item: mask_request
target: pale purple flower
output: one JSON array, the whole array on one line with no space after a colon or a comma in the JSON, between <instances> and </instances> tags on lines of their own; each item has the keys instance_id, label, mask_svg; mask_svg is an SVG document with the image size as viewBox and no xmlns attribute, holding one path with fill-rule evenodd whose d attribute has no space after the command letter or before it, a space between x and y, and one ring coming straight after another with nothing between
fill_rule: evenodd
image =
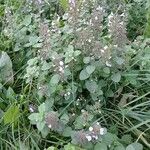
<instances>
[{"instance_id":1,"label":"pale purple flower","mask_svg":"<svg viewBox=\"0 0 150 150\"><path fill-rule=\"evenodd\" d=\"M70 6L74 8L76 5L76 0L69 0L69 3L72 5Z\"/></svg>"}]
</instances>

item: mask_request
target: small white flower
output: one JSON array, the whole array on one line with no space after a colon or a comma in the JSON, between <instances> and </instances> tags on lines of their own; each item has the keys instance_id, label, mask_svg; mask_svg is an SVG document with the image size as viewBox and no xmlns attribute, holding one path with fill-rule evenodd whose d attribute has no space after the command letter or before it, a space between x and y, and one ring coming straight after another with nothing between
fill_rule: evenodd
<instances>
[{"instance_id":1,"label":"small white flower","mask_svg":"<svg viewBox=\"0 0 150 150\"><path fill-rule=\"evenodd\" d=\"M60 66L59 71L62 72L63 70L62 66L61 68Z\"/></svg>"},{"instance_id":2,"label":"small white flower","mask_svg":"<svg viewBox=\"0 0 150 150\"><path fill-rule=\"evenodd\" d=\"M83 109L80 111L83 113L86 111Z\"/></svg>"},{"instance_id":3,"label":"small white flower","mask_svg":"<svg viewBox=\"0 0 150 150\"><path fill-rule=\"evenodd\" d=\"M86 137L88 141L91 141L92 139L92 137L88 135Z\"/></svg>"},{"instance_id":4,"label":"small white flower","mask_svg":"<svg viewBox=\"0 0 150 150\"><path fill-rule=\"evenodd\" d=\"M106 66L111 67L112 66L107 60L106 62Z\"/></svg>"},{"instance_id":5,"label":"small white flower","mask_svg":"<svg viewBox=\"0 0 150 150\"><path fill-rule=\"evenodd\" d=\"M37 89L41 90L43 88L41 86Z\"/></svg>"},{"instance_id":6,"label":"small white flower","mask_svg":"<svg viewBox=\"0 0 150 150\"><path fill-rule=\"evenodd\" d=\"M65 98L67 95L68 94L64 94Z\"/></svg>"},{"instance_id":7,"label":"small white flower","mask_svg":"<svg viewBox=\"0 0 150 150\"><path fill-rule=\"evenodd\" d=\"M53 127L50 125L52 124L48 125L49 128Z\"/></svg>"},{"instance_id":8,"label":"small white flower","mask_svg":"<svg viewBox=\"0 0 150 150\"><path fill-rule=\"evenodd\" d=\"M52 59L55 59L54 55L53 57L52 55Z\"/></svg>"},{"instance_id":9,"label":"small white flower","mask_svg":"<svg viewBox=\"0 0 150 150\"><path fill-rule=\"evenodd\" d=\"M105 50L108 49L108 48L107 44L104 48Z\"/></svg>"},{"instance_id":10,"label":"small white flower","mask_svg":"<svg viewBox=\"0 0 150 150\"><path fill-rule=\"evenodd\" d=\"M98 20L98 17L96 15L95 20Z\"/></svg>"},{"instance_id":11,"label":"small white flower","mask_svg":"<svg viewBox=\"0 0 150 150\"><path fill-rule=\"evenodd\" d=\"M118 24L122 25L125 23L121 22Z\"/></svg>"},{"instance_id":12,"label":"small white flower","mask_svg":"<svg viewBox=\"0 0 150 150\"><path fill-rule=\"evenodd\" d=\"M105 50L101 49L101 52L104 53L104 51Z\"/></svg>"},{"instance_id":13,"label":"small white flower","mask_svg":"<svg viewBox=\"0 0 150 150\"><path fill-rule=\"evenodd\" d=\"M93 127L89 127L89 131L93 131Z\"/></svg>"},{"instance_id":14,"label":"small white flower","mask_svg":"<svg viewBox=\"0 0 150 150\"><path fill-rule=\"evenodd\" d=\"M71 93L69 92L67 92L68 97Z\"/></svg>"},{"instance_id":15,"label":"small white flower","mask_svg":"<svg viewBox=\"0 0 150 150\"><path fill-rule=\"evenodd\" d=\"M93 138L97 140L98 138L99 137L95 135L91 137L93 137Z\"/></svg>"},{"instance_id":16,"label":"small white flower","mask_svg":"<svg viewBox=\"0 0 150 150\"><path fill-rule=\"evenodd\" d=\"M100 123L98 122L95 124L100 125Z\"/></svg>"},{"instance_id":17,"label":"small white flower","mask_svg":"<svg viewBox=\"0 0 150 150\"><path fill-rule=\"evenodd\" d=\"M30 112L34 112L34 109L31 107L29 108Z\"/></svg>"},{"instance_id":18,"label":"small white flower","mask_svg":"<svg viewBox=\"0 0 150 150\"><path fill-rule=\"evenodd\" d=\"M88 42L91 42L91 39L89 39Z\"/></svg>"},{"instance_id":19,"label":"small white flower","mask_svg":"<svg viewBox=\"0 0 150 150\"><path fill-rule=\"evenodd\" d=\"M114 14L112 12L108 17L109 21L113 16Z\"/></svg>"},{"instance_id":20,"label":"small white flower","mask_svg":"<svg viewBox=\"0 0 150 150\"><path fill-rule=\"evenodd\" d=\"M104 128L100 128L100 135L104 135L105 133L105 129Z\"/></svg>"}]
</instances>

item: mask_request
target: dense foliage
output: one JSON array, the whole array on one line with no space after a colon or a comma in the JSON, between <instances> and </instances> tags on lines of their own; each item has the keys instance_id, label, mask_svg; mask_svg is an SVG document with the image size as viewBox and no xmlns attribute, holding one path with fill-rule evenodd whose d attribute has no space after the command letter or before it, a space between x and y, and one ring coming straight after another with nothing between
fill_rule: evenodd
<instances>
[{"instance_id":1,"label":"dense foliage","mask_svg":"<svg viewBox=\"0 0 150 150\"><path fill-rule=\"evenodd\" d=\"M16 150L59 150L146 150L150 149L150 72L150 4L149 0L64 0L0 0L0 85L0 147L1 149Z\"/></svg>"}]
</instances>

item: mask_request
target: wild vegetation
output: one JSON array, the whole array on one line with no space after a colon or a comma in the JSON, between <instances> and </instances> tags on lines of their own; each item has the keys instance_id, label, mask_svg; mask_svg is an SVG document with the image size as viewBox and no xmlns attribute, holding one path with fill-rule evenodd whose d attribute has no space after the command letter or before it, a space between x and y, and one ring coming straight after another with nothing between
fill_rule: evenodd
<instances>
[{"instance_id":1,"label":"wild vegetation","mask_svg":"<svg viewBox=\"0 0 150 150\"><path fill-rule=\"evenodd\" d=\"M150 0L41 0L0 0L0 104L0 149L4 150L92 150L150 150Z\"/></svg>"}]
</instances>

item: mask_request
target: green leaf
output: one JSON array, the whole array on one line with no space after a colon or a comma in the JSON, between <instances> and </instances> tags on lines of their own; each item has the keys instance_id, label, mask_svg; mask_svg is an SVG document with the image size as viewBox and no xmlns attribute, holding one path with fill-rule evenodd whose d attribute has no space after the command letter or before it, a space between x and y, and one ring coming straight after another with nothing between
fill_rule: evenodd
<instances>
[{"instance_id":1,"label":"green leaf","mask_svg":"<svg viewBox=\"0 0 150 150\"><path fill-rule=\"evenodd\" d=\"M70 137L72 133L72 128L70 127L66 127L63 132L63 136L66 137Z\"/></svg>"},{"instance_id":2,"label":"green leaf","mask_svg":"<svg viewBox=\"0 0 150 150\"><path fill-rule=\"evenodd\" d=\"M18 120L20 114L18 106L12 105L11 105L8 110L4 113L4 124L13 123Z\"/></svg>"},{"instance_id":3,"label":"green leaf","mask_svg":"<svg viewBox=\"0 0 150 150\"><path fill-rule=\"evenodd\" d=\"M54 74L56 75L53 75L50 81L51 85L55 85L58 84L58 83L60 79L60 75L58 74Z\"/></svg>"},{"instance_id":4,"label":"green leaf","mask_svg":"<svg viewBox=\"0 0 150 150\"><path fill-rule=\"evenodd\" d=\"M15 100L15 94L12 88L10 87L9 87L6 94L6 97L11 100Z\"/></svg>"},{"instance_id":5,"label":"green leaf","mask_svg":"<svg viewBox=\"0 0 150 150\"><path fill-rule=\"evenodd\" d=\"M106 144L102 142L103 143L97 143L94 148L94 150L107 150L107 145Z\"/></svg>"},{"instance_id":6,"label":"green leaf","mask_svg":"<svg viewBox=\"0 0 150 150\"><path fill-rule=\"evenodd\" d=\"M110 69L107 67L106 67L103 69L104 73L109 74L110 74Z\"/></svg>"},{"instance_id":7,"label":"green leaf","mask_svg":"<svg viewBox=\"0 0 150 150\"><path fill-rule=\"evenodd\" d=\"M114 150L125 150L124 146L120 144L121 145L116 146Z\"/></svg>"},{"instance_id":8,"label":"green leaf","mask_svg":"<svg viewBox=\"0 0 150 150\"><path fill-rule=\"evenodd\" d=\"M123 58L119 57L116 59L116 61L118 65L122 65L123 64L125 60Z\"/></svg>"},{"instance_id":9,"label":"green leaf","mask_svg":"<svg viewBox=\"0 0 150 150\"><path fill-rule=\"evenodd\" d=\"M67 10L67 9L69 5L68 0L60 0L60 3L63 9L66 10Z\"/></svg>"},{"instance_id":10,"label":"green leaf","mask_svg":"<svg viewBox=\"0 0 150 150\"><path fill-rule=\"evenodd\" d=\"M89 92L91 93L95 93L98 87L98 86L95 81L86 81L85 85Z\"/></svg>"},{"instance_id":11,"label":"green leaf","mask_svg":"<svg viewBox=\"0 0 150 150\"><path fill-rule=\"evenodd\" d=\"M130 134L125 134L127 135L123 135L121 139L121 143L122 142L126 144L128 144L132 143L132 138Z\"/></svg>"},{"instance_id":12,"label":"green leaf","mask_svg":"<svg viewBox=\"0 0 150 150\"><path fill-rule=\"evenodd\" d=\"M23 25L27 26L31 24L32 16L31 15L27 15L27 17L26 15L23 21Z\"/></svg>"},{"instance_id":13,"label":"green leaf","mask_svg":"<svg viewBox=\"0 0 150 150\"><path fill-rule=\"evenodd\" d=\"M31 113L33 114L29 115L28 119L35 122L38 121L39 117L39 113Z\"/></svg>"},{"instance_id":14,"label":"green leaf","mask_svg":"<svg viewBox=\"0 0 150 150\"><path fill-rule=\"evenodd\" d=\"M42 67L40 68L44 71L47 70L51 68L51 65L45 61L44 60Z\"/></svg>"},{"instance_id":15,"label":"green leaf","mask_svg":"<svg viewBox=\"0 0 150 150\"><path fill-rule=\"evenodd\" d=\"M65 124L67 124L69 121L69 116L65 113L61 116L60 120Z\"/></svg>"},{"instance_id":16,"label":"green leaf","mask_svg":"<svg viewBox=\"0 0 150 150\"><path fill-rule=\"evenodd\" d=\"M69 143L68 144L64 146L64 150L86 150L81 148L80 148Z\"/></svg>"},{"instance_id":17,"label":"green leaf","mask_svg":"<svg viewBox=\"0 0 150 150\"><path fill-rule=\"evenodd\" d=\"M5 84L5 82L9 84L12 84L14 82L13 71L12 66L12 62L10 58L7 53L2 51L1 53L0 51L0 82L4 82Z\"/></svg>"},{"instance_id":18,"label":"green leaf","mask_svg":"<svg viewBox=\"0 0 150 150\"><path fill-rule=\"evenodd\" d=\"M46 124L42 121L43 122L37 122L37 127L39 131L42 131L45 125Z\"/></svg>"},{"instance_id":19,"label":"green leaf","mask_svg":"<svg viewBox=\"0 0 150 150\"><path fill-rule=\"evenodd\" d=\"M64 146L64 150L76 150L75 146L73 146L73 145L69 143L68 145Z\"/></svg>"},{"instance_id":20,"label":"green leaf","mask_svg":"<svg viewBox=\"0 0 150 150\"><path fill-rule=\"evenodd\" d=\"M30 36L29 39L29 41L31 45L34 45L41 39L37 36Z\"/></svg>"},{"instance_id":21,"label":"green leaf","mask_svg":"<svg viewBox=\"0 0 150 150\"><path fill-rule=\"evenodd\" d=\"M52 146L53 147L50 147L47 149L44 150L58 150L58 149Z\"/></svg>"},{"instance_id":22,"label":"green leaf","mask_svg":"<svg viewBox=\"0 0 150 150\"><path fill-rule=\"evenodd\" d=\"M45 109L45 103L41 104L38 108L39 112L41 113L45 112L46 107Z\"/></svg>"},{"instance_id":23,"label":"green leaf","mask_svg":"<svg viewBox=\"0 0 150 150\"><path fill-rule=\"evenodd\" d=\"M108 132L104 135L103 135L102 139L103 137L102 141L108 146L112 144L113 142L118 140L116 136L117 135L112 134Z\"/></svg>"},{"instance_id":24,"label":"green leaf","mask_svg":"<svg viewBox=\"0 0 150 150\"><path fill-rule=\"evenodd\" d=\"M136 143L133 143L127 146L126 150L143 150L143 148L142 144L138 143L134 142Z\"/></svg>"},{"instance_id":25,"label":"green leaf","mask_svg":"<svg viewBox=\"0 0 150 150\"><path fill-rule=\"evenodd\" d=\"M80 55L81 53L81 51L77 50L74 52L74 55L75 57Z\"/></svg>"},{"instance_id":26,"label":"green leaf","mask_svg":"<svg viewBox=\"0 0 150 150\"><path fill-rule=\"evenodd\" d=\"M89 57L84 57L83 62L86 64L90 63L91 58Z\"/></svg>"},{"instance_id":27,"label":"green leaf","mask_svg":"<svg viewBox=\"0 0 150 150\"><path fill-rule=\"evenodd\" d=\"M91 65L90 65L86 67L86 70L89 75L92 74L95 70L95 66Z\"/></svg>"},{"instance_id":28,"label":"green leaf","mask_svg":"<svg viewBox=\"0 0 150 150\"><path fill-rule=\"evenodd\" d=\"M90 74L87 73L86 69L83 69L80 73L79 77L81 81L82 80L85 80L90 77Z\"/></svg>"},{"instance_id":29,"label":"green leaf","mask_svg":"<svg viewBox=\"0 0 150 150\"><path fill-rule=\"evenodd\" d=\"M112 80L116 83L118 83L121 79L121 74L119 73L115 73L117 74L113 74L111 77Z\"/></svg>"}]
</instances>

